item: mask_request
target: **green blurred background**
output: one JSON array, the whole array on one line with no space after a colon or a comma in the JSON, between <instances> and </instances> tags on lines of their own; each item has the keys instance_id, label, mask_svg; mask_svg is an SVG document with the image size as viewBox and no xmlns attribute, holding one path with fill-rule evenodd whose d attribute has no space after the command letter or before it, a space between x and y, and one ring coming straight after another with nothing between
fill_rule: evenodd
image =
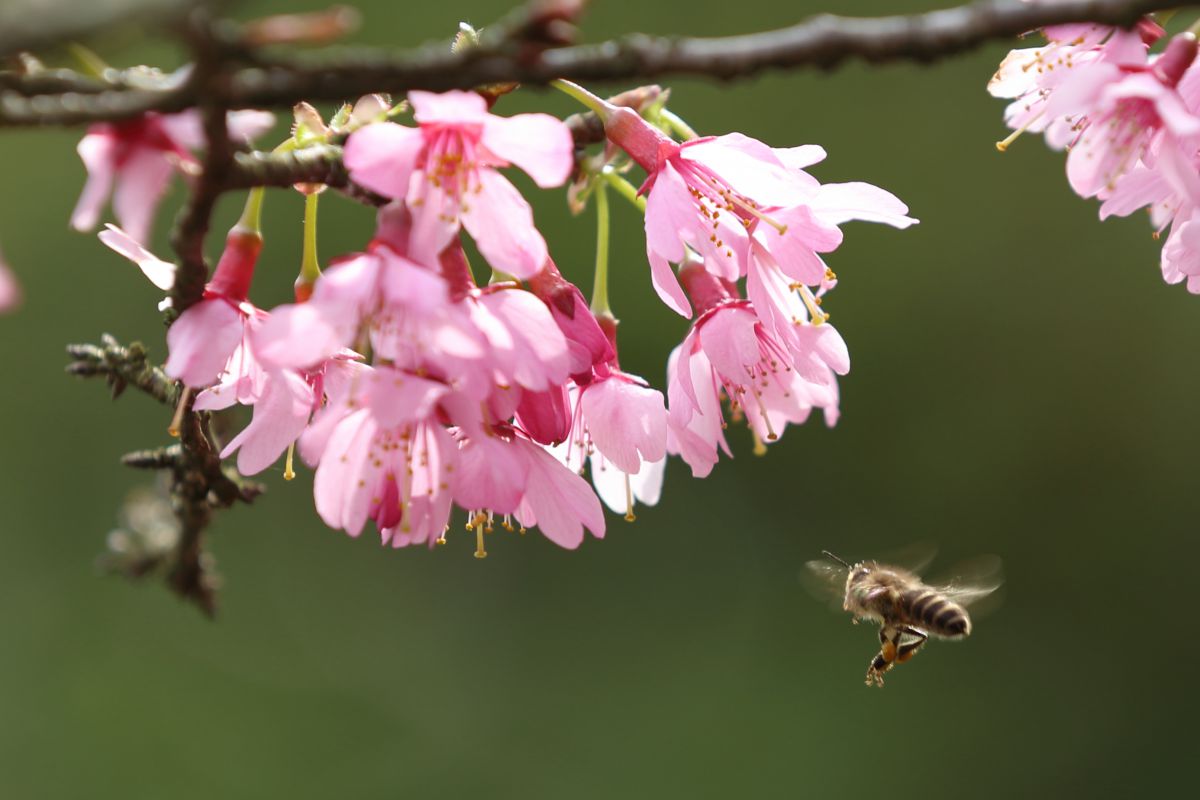
<instances>
[{"instance_id":1,"label":"green blurred background","mask_svg":"<svg viewBox=\"0 0 1200 800\"><path fill-rule=\"evenodd\" d=\"M741 429L730 429L737 457L700 482L672 461L662 503L629 525L610 514L608 538L567 553L538 536L493 536L485 562L462 533L436 552L390 550L325 529L312 510L310 474L286 486L275 469L258 504L220 515L210 538L224 581L219 619L212 623L153 583L99 576L94 561L125 493L148 478L116 463L123 451L165 443L168 411L133 392L111 404L102 385L65 377L63 345L108 333L164 351L155 289L93 238L66 229L84 174L73 149L80 130L3 131L0 243L26 288L24 308L0 319L0 358L5 366L0 489L0 796L16 798L399 797L960 797L1160 795L1192 783L1195 634L1189 627L1197 504L1196 341L1200 300L1162 282L1145 217L1098 224L1095 205L1070 194L1061 158L1031 136L1001 157L1002 107L984 89L1007 44L933 66L845 67L833 73L807 71L727 85L674 80L672 107L702 132L741 131L780 146L819 142L831 155L814 172L823 180L865 179L896 192L923 222L909 231L852 223L830 263L842 280L827 306L853 353L838 428L795 427L761 459ZM1006 561L1006 602L963 644L934 643L877 691L861 683L876 637L806 595L798 574L823 547L860 559L924 538L940 545L941 564L990 551ZM649 4L596 0L583 26L589 40L634 30L715 35L785 25L822 9L862 15L899 11L897 3L679 0ZM686 328L652 296L636 213L617 206L612 280L625 366L665 389L663 362ZM481 0L434 4L356 0L366 20L358 40L401 46L451 34L461 18L482 26L506 7ZM279 191L267 197L265 259L254 294L261 305L285 299L299 263L302 199ZM568 216L561 192L530 192L558 264L588 288L595 223ZM373 226L370 212L331 194L321 206L321 257L361 248ZM114 64L179 62L169 42L128 32L96 46ZM531 89L503 101L499 111L576 111L567 99ZM245 3L238 15L325 7L323 0ZM209 246L214 255L241 199L225 197ZM166 229L181 197L177 189L160 211L155 250L166 256Z\"/></svg>"}]
</instances>

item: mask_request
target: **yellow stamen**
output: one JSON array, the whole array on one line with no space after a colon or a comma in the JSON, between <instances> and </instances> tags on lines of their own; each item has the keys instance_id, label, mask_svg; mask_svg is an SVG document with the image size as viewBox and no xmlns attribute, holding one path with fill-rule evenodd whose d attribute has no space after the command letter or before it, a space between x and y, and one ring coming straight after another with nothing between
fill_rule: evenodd
<instances>
[{"instance_id":1,"label":"yellow stamen","mask_svg":"<svg viewBox=\"0 0 1200 800\"><path fill-rule=\"evenodd\" d=\"M474 554L477 559L482 559L488 557L484 545L484 530L482 524L476 526L477 549Z\"/></svg>"},{"instance_id":2,"label":"yellow stamen","mask_svg":"<svg viewBox=\"0 0 1200 800\"><path fill-rule=\"evenodd\" d=\"M997 150L1002 153L1005 152L1012 143L1029 129L1042 115L1044 111L1039 113L1027 122L1026 124L1012 132L1011 134L995 144Z\"/></svg>"},{"instance_id":3,"label":"yellow stamen","mask_svg":"<svg viewBox=\"0 0 1200 800\"><path fill-rule=\"evenodd\" d=\"M628 522L633 522L637 519L633 511L634 503L630 477L627 472L625 475L625 485L627 505L627 510L624 519Z\"/></svg>"},{"instance_id":4,"label":"yellow stamen","mask_svg":"<svg viewBox=\"0 0 1200 800\"><path fill-rule=\"evenodd\" d=\"M292 442L288 447L285 460L285 464L283 478L288 481L293 480L296 476L293 467L293 460L294 456L295 442Z\"/></svg>"}]
</instances>

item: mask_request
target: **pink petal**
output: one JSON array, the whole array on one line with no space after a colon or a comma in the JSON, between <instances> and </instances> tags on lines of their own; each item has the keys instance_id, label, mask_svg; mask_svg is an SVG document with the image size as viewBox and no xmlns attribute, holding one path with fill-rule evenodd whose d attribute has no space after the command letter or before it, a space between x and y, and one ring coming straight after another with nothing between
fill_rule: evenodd
<instances>
[{"instance_id":1,"label":"pink petal","mask_svg":"<svg viewBox=\"0 0 1200 800\"><path fill-rule=\"evenodd\" d=\"M407 203L412 215L412 224L409 231L408 256L417 263L427 265L437 265L440 253L457 237L460 227L459 200L446 191L444 187L429 180L423 171L418 170L410 177Z\"/></svg>"},{"instance_id":2,"label":"pink petal","mask_svg":"<svg viewBox=\"0 0 1200 800\"><path fill-rule=\"evenodd\" d=\"M220 454L223 459L238 450L237 470L244 475L252 475L262 471L274 463L305 429L313 407L313 390L302 377L291 371L278 371L271 374L261 397L255 405L251 423L226 445Z\"/></svg>"},{"instance_id":3,"label":"pink petal","mask_svg":"<svg viewBox=\"0 0 1200 800\"><path fill-rule=\"evenodd\" d=\"M459 451L457 465L451 479L451 489L455 502L461 507L470 511L487 509L499 514L508 514L515 511L525 491L530 465L519 444L484 435L470 440Z\"/></svg>"},{"instance_id":4,"label":"pink petal","mask_svg":"<svg viewBox=\"0 0 1200 800\"><path fill-rule=\"evenodd\" d=\"M551 455L535 444L522 440L515 440L521 443L529 465L527 487L523 502L536 520L537 526L548 539L567 549L575 549L583 542L583 527L590 529L596 538L603 538L605 533L605 520L599 500L584 479L564 466Z\"/></svg>"},{"instance_id":5,"label":"pink petal","mask_svg":"<svg viewBox=\"0 0 1200 800\"><path fill-rule=\"evenodd\" d=\"M87 171L87 179L83 190L71 217L71 226L78 231L89 231L97 225L103 207L111 191L115 173L115 155L116 143L113 137L106 133L87 133L76 147Z\"/></svg>"},{"instance_id":6,"label":"pink petal","mask_svg":"<svg viewBox=\"0 0 1200 800\"><path fill-rule=\"evenodd\" d=\"M185 310L167 331L169 356L164 368L169 377L182 380L188 387L203 388L215 380L242 339L244 316L224 299L210 299L199 302Z\"/></svg>"},{"instance_id":7,"label":"pink petal","mask_svg":"<svg viewBox=\"0 0 1200 800\"><path fill-rule=\"evenodd\" d=\"M790 148L772 148L774 155L787 167L793 169L804 169L824 160L827 154L823 147L816 145L803 145Z\"/></svg>"},{"instance_id":8,"label":"pink petal","mask_svg":"<svg viewBox=\"0 0 1200 800\"><path fill-rule=\"evenodd\" d=\"M531 208L519 192L509 181L494 170L485 168L478 171L481 191L465 204L462 210L462 223L473 238L481 253L492 266L521 279L526 279L538 273L544 265L548 254L544 239L534 226Z\"/></svg>"},{"instance_id":9,"label":"pink petal","mask_svg":"<svg viewBox=\"0 0 1200 800\"><path fill-rule=\"evenodd\" d=\"M738 133L734 133L692 143L685 143L681 150L681 157L702 164L720 177L738 193L753 200L761 206L788 206L803 202L816 187L817 181L806 174L786 168L779 160L771 148L759 141Z\"/></svg>"},{"instance_id":10,"label":"pink petal","mask_svg":"<svg viewBox=\"0 0 1200 800\"><path fill-rule=\"evenodd\" d=\"M141 242L148 242L154 212L166 189L174 170L172 163L162 152L146 148L137 148L117 173L113 202L114 213L119 223L134 240Z\"/></svg>"},{"instance_id":11,"label":"pink petal","mask_svg":"<svg viewBox=\"0 0 1200 800\"><path fill-rule=\"evenodd\" d=\"M424 138L419 130L388 122L368 125L351 134L346 143L343 156L345 165L353 182L391 198L403 198L407 196L410 178L417 165L417 160L424 145Z\"/></svg>"},{"instance_id":12,"label":"pink petal","mask_svg":"<svg viewBox=\"0 0 1200 800\"><path fill-rule=\"evenodd\" d=\"M230 137L236 141L248 142L268 132L275 125L275 118L272 113L260 110L247 109L227 112L227 130Z\"/></svg>"},{"instance_id":13,"label":"pink petal","mask_svg":"<svg viewBox=\"0 0 1200 800\"><path fill-rule=\"evenodd\" d=\"M681 262L685 255L684 242L692 239L692 230L696 223L697 212L694 201L683 178L670 162L666 162L657 174L647 197L645 220L645 229L648 249L668 261L676 263Z\"/></svg>"},{"instance_id":14,"label":"pink petal","mask_svg":"<svg viewBox=\"0 0 1200 800\"><path fill-rule=\"evenodd\" d=\"M370 503L370 489L363 479L366 468L369 450L377 428L368 411L364 409L342 420L333 432L314 477L314 498L317 511L326 524L335 529L344 529L352 536L358 536L365 524Z\"/></svg>"},{"instance_id":15,"label":"pink petal","mask_svg":"<svg viewBox=\"0 0 1200 800\"><path fill-rule=\"evenodd\" d=\"M22 294L20 284L12 271L0 255L0 313L8 313L20 306L22 299Z\"/></svg>"},{"instance_id":16,"label":"pink petal","mask_svg":"<svg viewBox=\"0 0 1200 800\"><path fill-rule=\"evenodd\" d=\"M414 110L414 118L418 123L425 124L437 123L454 124L482 123L488 115L487 102L482 96L473 91L453 90L442 93L414 90L408 93L408 99Z\"/></svg>"},{"instance_id":17,"label":"pink petal","mask_svg":"<svg viewBox=\"0 0 1200 800\"><path fill-rule=\"evenodd\" d=\"M136 264L153 285L168 292L173 286L176 268L174 264L160 260L147 250L132 237L120 228L107 223L106 229L98 234L100 241L119 254Z\"/></svg>"},{"instance_id":18,"label":"pink petal","mask_svg":"<svg viewBox=\"0 0 1200 800\"><path fill-rule=\"evenodd\" d=\"M428 417L439 399L447 392L447 385L387 367L379 367L369 376L367 389L371 411L381 427L390 428Z\"/></svg>"},{"instance_id":19,"label":"pink petal","mask_svg":"<svg viewBox=\"0 0 1200 800\"><path fill-rule=\"evenodd\" d=\"M839 229L814 217L810 209L804 206L798 206L788 209L771 210L768 214L772 220L787 227L782 235L775 226L760 221L755 228L755 238L768 250L778 266L785 274L797 281L812 286L818 285L825 279L826 265L816 253L833 251L841 244L842 235Z\"/></svg>"},{"instance_id":20,"label":"pink petal","mask_svg":"<svg viewBox=\"0 0 1200 800\"><path fill-rule=\"evenodd\" d=\"M648 249L647 256L650 264L652 281L655 291L663 302L672 310L686 318L690 318L692 314L692 308L679 282L678 277L668 261L658 253Z\"/></svg>"},{"instance_id":21,"label":"pink petal","mask_svg":"<svg viewBox=\"0 0 1200 800\"><path fill-rule=\"evenodd\" d=\"M907 216L908 207L893 194L871 184L860 182L823 184L809 204L822 221L836 225L853 220L879 222L903 229L917 223L916 219Z\"/></svg>"},{"instance_id":22,"label":"pink petal","mask_svg":"<svg viewBox=\"0 0 1200 800\"><path fill-rule=\"evenodd\" d=\"M583 390L580 402L592 441L599 452L622 472L636 473L643 461L658 461L665 457L667 425L664 398L660 392L615 377L592 383Z\"/></svg>"},{"instance_id":23,"label":"pink petal","mask_svg":"<svg viewBox=\"0 0 1200 800\"><path fill-rule=\"evenodd\" d=\"M705 320L699 331L701 347L718 374L740 385L747 382L747 368L758 363L761 359L755 327L756 319L746 308L731 307L719 309Z\"/></svg>"},{"instance_id":24,"label":"pink petal","mask_svg":"<svg viewBox=\"0 0 1200 800\"><path fill-rule=\"evenodd\" d=\"M492 153L524 170L542 188L558 187L565 182L574 168L574 142L569 129L558 119L547 114L529 113L506 118L493 115L486 117L481 143Z\"/></svg>"}]
</instances>

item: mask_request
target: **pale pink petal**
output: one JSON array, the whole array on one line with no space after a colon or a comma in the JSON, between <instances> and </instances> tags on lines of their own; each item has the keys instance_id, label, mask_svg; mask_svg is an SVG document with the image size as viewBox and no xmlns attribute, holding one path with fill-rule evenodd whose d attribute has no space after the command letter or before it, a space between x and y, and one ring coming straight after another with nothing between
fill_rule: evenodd
<instances>
[{"instance_id":1,"label":"pale pink petal","mask_svg":"<svg viewBox=\"0 0 1200 800\"><path fill-rule=\"evenodd\" d=\"M760 206L787 206L803 202L817 185L816 180L801 172L785 167L770 147L759 141L737 133L717 137L684 144L680 152L681 158L702 164L721 178L738 193L753 200Z\"/></svg>"},{"instance_id":2,"label":"pale pink petal","mask_svg":"<svg viewBox=\"0 0 1200 800\"><path fill-rule=\"evenodd\" d=\"M803 205L787 209L770 210L769 216L775 222L786 227L782 234L776 226L760 222L756 226L754 236L771 254L779 268L787 275L795 280L808 285L818 285L825 279L826 265L816 253L833 251L841 244L842 235L839 229L814 217L810 210Z\"/></svg>"},{"instance_id":3,"label":"pale pink petal","mask_svg":"<svg viewBox=\"0 0 1200 800\"><path fill-rule=\"evenodd\" d=\"M683 178L670 162L666 162L656 176L647 196L645 219L645 228L648 249L670 262L680 263L685 257L684 242L693 239L692 230L697 224L696 218L698 214L694 201Z\"/></svg>"},{"instance_id":4,"label":"pale pink petal","mask_svg":"<svg viewBox=\"0 0 1200 800\"><path fill-rule=\"evenodd\" d=\"M663 395L655 390L616 377L592 383L582 391L581 401L584 417L593 443L598 451L619 470L626 473L636 473L643 461L657 461L665 457L666 439L666 412Z\"/></svg>"},{"instance_id":5,"label":"pale pink petal","mask_svg":"<svg viewBox=\"0 0 1200 800\"><path fill-rule=\"evenodd\" d=\"M134 240L141 242L148 242L154 212L166 189L174 170L172 163L162 152L145 148L137 148L122 166L117 175L113 201L113 211L119 223Z\"/></svg>"},{"instance_id":6,"label":"pale pink petal","mask_svg":"<svg viewBox=\"0 0 1200 800\"><path fill-rule=\"evenodd\" d=\"M859 182L823 184L809 205L822 221L836 225L853 220L879 222L903 229L917 223L916 219L907 216L908 207L894 195L887 191L867 183Z\"/></svg>"},{"instance_id":7,"label":"pale pink petal","mask_svg":"<svg viewBox=\"0 0 1200 800\"><path fill-rule=\"evenodd\" d=\"M1159 202L1167 197L1173 190L1178 192L1182 188L1173 180L1169 181L1167 174L1176 175L1177 167L1173 158L1168 155L1159 159L1158 169L1150 169L1140 164L1122 178L1110 194L1106 196L1098 214L1102 220L1112 216L1125 216L1145 206ZM1200 203L1200 179L1194 168L1184 169L1179 177L1184 184L1194 184L1197 195L1195 200Z\"/></svg>"},{"instance_id":8,"label":"pale pink petal","mask_svg":"<svg viewBox=\"0 0 1200 800\"><path fill-rule=\"evenodd\" d=\"M493 267L522 279L530 278L541 270L548 255L545 241L534 225L531 207L516 188L508 180L492 169L481 169L478 173L481 191L468 201L462 209L462 223L474 240L481 253Z\"/></svg>"},{"instance_id":9,"label":"pale pink petal","mask_svg":"<svg viewBox=\"0 0 1200 800\"><path fill-rule=\"evenodd\" d=\"M424 146L424 138L419 130L388 122L368 125L354 132L346 142L343 156L345 165L353 181L366 188L392 198L403 198L407 196L410 178L417 165L417 159Z\"/></svg>"},{"instance_id":10,"label":"pale pink petal","mask_svg":"<svg viewBox=\"0 0 1200 800\"><path fill-rule=\"evenodd\" d=\"M658 253L652 250L648 250L647 255L651 269L651 277L653 286L660 299L672 310L686 318L690 318L692 314L692 308L679 282L678 277L668 261Z\"/></svg>"},{"instance_id":11,"label":"pale pink petal","mask_svg":"<svg viewBox=\"0 0 1200 800\"><path fill-rule=\"evenodd\" d=\"M774 155L787 167L791 169L803 169L825 160L827 153L823 147L816 145L803 145L789 148L772 148Z\"/></svg>"},{"instance_id":12,"label":"pale pink petal","mask_svg":"<svg viewBox=\"0 0 1200 800\"><path fill-rule=\"evenodd\" d=\"M529 465L527 487L523 502L545 536L558 545L568 549L575 549L582 543L584 526L597 538L603 538L605 533L605 520L599 500L586 481L535 444L522 440L517 440L521 445Z\"/></svg>"},{"instance_id":13,"label":"pale pink petal","mask_svg":"<svg viewBox=\"0 0 1200 800\"><path fill-rule=\"evenodd\" d=\"M342 420L334 431L314 477L314 495L316 510L326 524L335 529L345 529L352 537L360 534L368 515L373 487L368 486L365 477L370 448L377 428L368 411L364 409Z\"/></svg>"},{"instance_id":14,"label":"pale pink petal","mask_svg":"<svg viewBox=\"0 0 1200 800\"><path fill-rule=\"evenodd\" d=\"M736 307L719 309L705 320L699 332L700 342L706 356L719 374L739 384L746 381L747 368L758 363L762 357L759 350L758 337L755 330L756 318L748 309Z\"/></svg>"},{"instance_id":15,"label":"pale pink petal","mask_svg":"<svg viewBox=\"0 0 1200 800\"><path fill-rule=\"evenodd\" d=\"M168 376L182 381L188 386L199 388L207 386L215 380L243 337L244 315L223 299L211 299L199 302L185 310L167 331L169 356L164 368Z\"/></svg>"},{"instance_id":16,"label":"pale pink petal","mask_svg":"<svg viewBox=\"0 0 1200 800\"><path fill-rule=\"evenodd\" d=\"M574 142L569 129L558 119L547 114L527 113L505 118L493 115L486 117L481 142L492 153L524 170L542 188L557 187L566 181L574 167Z\"/></svg>"},{"instance_id":17,"label":"pale pink petal","mask_svg":"<svg viewBox=\"0 0 1200 800\"><path fill-rule=\"evenodd\" d=\"M531 293L523 290L509 289L491 292L481 298L480 303L503 321L514 341L513 360L507 367L508 374L519 384L534 391L543 391L549 385L561 385L568 376L569 358L566 340L546 306Z\"/></svg>"},{"instance_id":18,"label":"pale pink petal","mask_svg":"<svg viewBox=\"0 0 1200 800\"><path fill-rule=\"evenodd\" d=\"M252 421L220 452L223 459L239 449L237 463L238 471L244 475L253 475L272 465L304 430L313 407L312 389L302 377L290 371L279 371L271 374L261 397L254 405Z\"/></svg>"},{"instance_id":19,"label":"pale pink petal","mask_svg":"<svg viewBox=\"0 0 1200 800\"><path fill-rule=\"evenodd\" d=\"M272 113L260 110L247 109L227 112L226 121L228 133L231 139L241 142L248 142L268 132L275 125L275 118Z\"/></svg>"},{"instance_id":20,"label":"pale pink petal","mask_svg":"<svg viewBox=\"0 0 1200 800\"><path fill-rule=\"evenodd\" d=\"M412 224L409 231L408 257L419 264L437 265L439 254L458 236L460 228L460 207L458 199L446 191L441 183L436 184L429 180L423 171L417 169L410 177L407 203L412 215Z\"/></svg>"},{"instance_id":21,"label":"pale pink petal","mask_svg":"<svg viewBox=\"0 0 1200 800\"><path fill-rule=\"evenodd\" d=\"M613 512L625 515L631 512L630 494L635 506L638 501L649 506L656 505L660 497L666 462L665 458L655 462L644 462L638 472L631 475L621 471L597 454L593 454L590 459L590 469L593 485L602 502Z\"/></svg>"},{"instance_id":22,"label":"pale pink petal","mask_svg":"<svg viewBox=\"0 0 1200 800\"><path fill-rule=\"evenodd\" d=\"M378 367L368 378L369 403L373 415L382 428L390 428L429 416L437 402L447 391L447 385L387 367Z\"/></svg>"},{"instance_id":23,"label":"pale pink petal","mask_svg":"<svg viewBox=\"0 0 1200 800\"><path fill-rule=\"evenodd\" d=\"M530 465L519 444L485 435L473 438L460 448L456 468L451 478L451 489L455 502L461 507L470 511L487 509L499 514L508 514L515 511L525 492Z\"/></svg>"},{"instance_id":24,"label":"pale pink petal","mask_svg":"<svg viewBox=\"0 0 1200 800\"><path fill-rule=\"evenodd\" d=\"M8 313L20 306L22 299L22 293L20 285L15 275L5 262L2 255L0 255L0 313Z\"/></svg>"},{"instance_id":25,"label":"pale pink petal","mask_svg":"<svg viewBox=\"0 0 1200 800\"><path fill-rule=\"evenodd\" d=\"M482 123L488 115L487 102L481 95L473 91L455 90L442 93L415 90L408 92L408 99L414 110L414 119L421 124L439 123L456 124Z\"/></svg>"},{"instance_id":26,"label":"pale pink petal","mask_svg":"<svg viewBox=\"0 0 1200 800\"><path fill-rule=\"evenodd\" d=\"M112 188L115 172L115 156L116 142L112 135L105 133L87 133L76 147L87 171L87 180L71 217L71 226L77 231L90 231L99 223L100 214Z\"/></svg>"},{"instance_id":27,"label":"pale pink petal","mask_svg":"<svg viewBox=\"0 0 1200 800\"><path fill-rule=\"evenodd\" d=\"M1188 155L1194 148L1185 151L1179 142L1164 136L1157 157L1156 170L1175 193L1188 203L1194 205L1200 204L1200 178L1193 158ZM1118 184L1118 191L1126 191L1123 186L1133 175L1124 176ZM1161 202L1167 199L1167 192L1153 198L1153 202Z\"/></svg>"},{"instance_id":28,"label":"pale pink petal","mask_svg":"<svg viewBox=\"0 0 1200 800\"><path fill-rule=\"evenodd\" d=\"M153 285L165 291L172 290L176 268L174 264L160 260L147 250L132 237L120 228L107 223L106 229L98 234L100 241L119 254L136 264Z\"/></svg>"}]
</instances>

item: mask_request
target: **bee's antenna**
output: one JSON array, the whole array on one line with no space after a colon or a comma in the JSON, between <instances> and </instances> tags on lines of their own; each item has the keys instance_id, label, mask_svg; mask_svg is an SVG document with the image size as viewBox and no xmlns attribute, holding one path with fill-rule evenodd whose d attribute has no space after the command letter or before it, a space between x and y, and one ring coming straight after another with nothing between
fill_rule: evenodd
<instances>
[{"instance_id":1,"label":"bee's antenna","mask_svg":"<svg viewBox=\"0 0 1200 800\"><path fill-rule=\"evenodd\" d=\"M834 554L827 550L821 550L822 554L834 560L849 569L853 566L838 556Z\"/></svg>"}]
</instances>

